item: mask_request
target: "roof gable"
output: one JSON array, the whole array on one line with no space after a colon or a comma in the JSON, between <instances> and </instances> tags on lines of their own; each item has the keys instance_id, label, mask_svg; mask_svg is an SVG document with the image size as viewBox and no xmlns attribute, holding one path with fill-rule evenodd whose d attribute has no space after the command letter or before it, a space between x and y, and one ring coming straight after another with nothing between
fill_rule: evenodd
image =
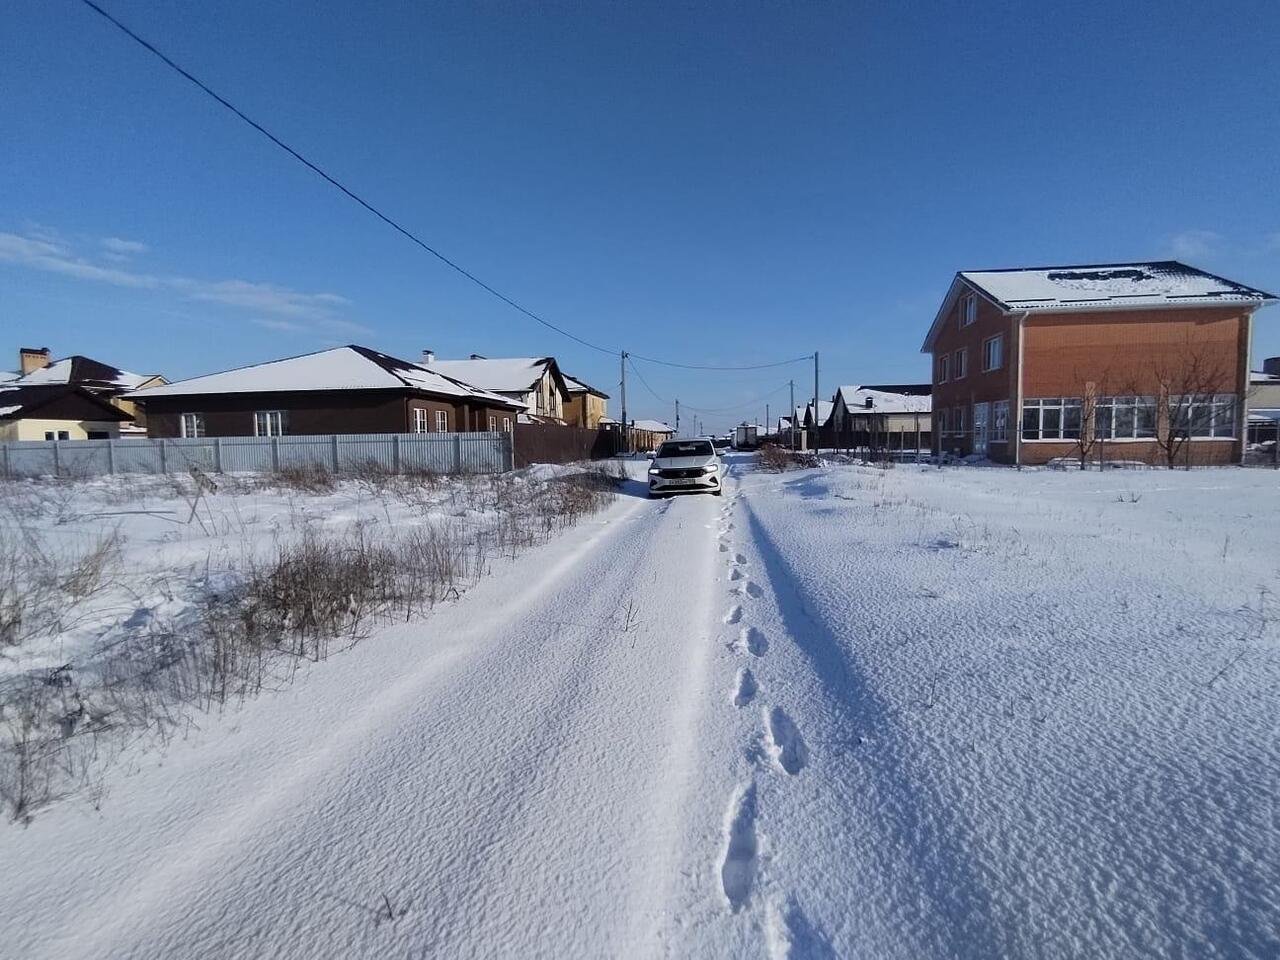
<instances>
[{"instance_id":1,"label":"roof gable","mask_svg":"<svg viewBox=\"0 0 1280 960\"><path fill-rule=\"evenodd\" d=\"M74 355L56 361L17 378L17 382L31 386L42 385L71 384L83 386L91 390L120 392L135 389L154 377L150 375L141 375L120 369L85 356Z\"/></svg>"},{"instance_id":2,"label":"roof gable","mask_svg":"<svg viewBox=\"0 0 1280 960\"><path fill-rule=\"evenodd\" d=\"M50 419L62 419L130 421L133 417L81 386L63 383L41 384L22 384L11 382L0 386L0 420L17 420L29 418L55 404L75 406L79 417L57 416Z\"/></svg>"}]
</instances>

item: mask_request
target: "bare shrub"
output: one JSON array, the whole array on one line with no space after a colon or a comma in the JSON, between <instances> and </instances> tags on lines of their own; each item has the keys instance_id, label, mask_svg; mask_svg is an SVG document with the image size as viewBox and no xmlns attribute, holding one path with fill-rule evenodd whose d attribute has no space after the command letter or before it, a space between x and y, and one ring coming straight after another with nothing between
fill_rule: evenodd
<instances>
[{"instance_id":1,"label":"bare shrub","mask_svg":"<svg viewBox=\"0 0 1280 960\"><path fill-rule=\"evenodd\" d=\"M336 481L332 472L318 465L284 466L271 475L275 486L310 494L329 494L336 488Z\"/></svg>"},{"instance_id":2,"label":"bare shrub","mask_svg":"<svg viewBox=\"0 0 1280 960\"><path fill-rule=\"evenodd\" d=\"M754 461L757 469L769 472L781 472L786 470L791 466L792 462L790 451L774 444L764 444L755 452Z\"/></svg>"}]
</instances>

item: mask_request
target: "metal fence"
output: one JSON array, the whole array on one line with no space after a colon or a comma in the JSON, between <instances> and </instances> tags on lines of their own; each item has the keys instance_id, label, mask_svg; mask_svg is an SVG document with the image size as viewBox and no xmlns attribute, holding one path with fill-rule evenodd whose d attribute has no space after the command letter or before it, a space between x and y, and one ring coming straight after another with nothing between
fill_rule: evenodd
<instances>
[{"instance_id":1,"label":"metal fence","mask_svg":"<svg viewBox=\"0 0 1280 960\"><path fill-rule=\"evenodd\" d=\"M320 435L309 436L39 441L0 442L0 474L7 477L48 476L86 477L110 474L157 474L186 472L193 466L208 472L270 472L301 467L353 472L371 467L395 472L496 473L513 469L512 435L508 432Z\"/></svg>"}]
</instances>

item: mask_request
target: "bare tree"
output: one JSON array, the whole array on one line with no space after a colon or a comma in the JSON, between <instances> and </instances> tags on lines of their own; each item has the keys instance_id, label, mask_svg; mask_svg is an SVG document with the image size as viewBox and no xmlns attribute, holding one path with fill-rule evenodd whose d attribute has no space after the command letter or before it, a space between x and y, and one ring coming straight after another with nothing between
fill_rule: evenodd
<instances>
[{"instance_id":1,"label":"bare tree","mask_svg":"<svg viewBox=\"0 0 1280 960\"><path fill-rule=\"evenodd\" d=\"M1189 350L1182 360L1155 362L1152 367L1153 381L1158 387L1155 441L1170 469L1176 468L1180 459L1187 470L1191 467L1191 438L1199 436L1211 436L1214 424L1216 395L1232 392L1233 417L1239 418L1238 401L1229 385L1233 380L1225 364L1220 360L1207 356L1203 350Z\"/></svg>"}]
</instances>

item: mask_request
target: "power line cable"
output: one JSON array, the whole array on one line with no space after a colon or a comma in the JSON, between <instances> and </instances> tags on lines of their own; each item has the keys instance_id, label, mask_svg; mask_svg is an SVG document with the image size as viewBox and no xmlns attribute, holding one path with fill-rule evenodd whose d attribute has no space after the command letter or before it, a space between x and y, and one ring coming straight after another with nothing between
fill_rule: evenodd
<instances>
[{"instance_id":1,"label":"power line cable","mask_svg":"<svg viewBox=\"0 0 1280 960\"><path fill-rule=\"evenodd\" d=\"M789 387L789 383L783 383L778 386L754 399L722 408L703 408L682 404L692 411L704 414L714 414L730 412L746 407L757 405Z\"/></svg>"},{"instance_id":2,"label":"power line cable","mask_svg":"<svg viewBox=\"0 0 1280 960\"><path fill-rule=\"evenodd\" d=\"M630 360L630 355L628 355L628 364L635 375L640 381L643 386L661 403L670 405L673 401L663 397L648 383L635 365Z\"/></svg>"},{"instance_id":3,"label":"power line cable","mask_svg":"<svg viewBox=\"0 0 1280 960\"><path fill-rule=\"evenodd\" d=\"M764 369L788 365L793 363L813 361L813 353L785 360L749 365L711 365L693 364L657 359L629 352L629 357L654 364L685 369L698 370L741 371Z\"/></svg>"},{"instance_id":4,"label":"power line cable","mask_svg":"<svg viewBox=\"0 0 1280 960\"><path fill-rule=\"evenodd\" d=\"M544 318L495 288L429 244L281 139L179 64L153 44L139 35L93 0L79 0L82 4L93 11L256 131L383 222L457 273L535 322L581 345L599 352L615 356L622 352L589 341ZM686 369L707 370L750 370L783 365L809 359L805 357L759 365L725 366L689 364L643 356L638 356L647 362Z\"/></svg>"}]
</instances>

